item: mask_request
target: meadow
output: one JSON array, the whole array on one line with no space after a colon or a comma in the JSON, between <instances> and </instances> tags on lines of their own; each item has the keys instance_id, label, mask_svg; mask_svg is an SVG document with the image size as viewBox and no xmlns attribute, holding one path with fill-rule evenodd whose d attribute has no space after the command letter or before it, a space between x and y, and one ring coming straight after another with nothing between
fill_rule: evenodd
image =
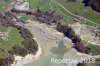
<instances>
[{"instance_id":1,"label":"meadow","mask_svg":"<svg viewBox=\"0 0 100 66\"><path fill-rule=\"evenodd\" d=\"M89 23L89 24L91 24L91 25L95 25L94 23L96 23L96 24L100 24L100 13L93 10L92 10L92 8L89 7L85 7L84 4L82 2L83 0L79 0L77 2L68 2L68 0L51 0L51 1L54 1L60 4L70 12L74 14L77 14L77 15L87 19L86 21L84 19L80 19L78 17L74 16L65 11L64 9L55 3L49 1L49 0L27 0L30 4L32 8L35 11L38 7L41 8L43 11L51 11L51 10L55 10L59 14L64 17L63 17L66 22L66 23L75 23L75 21L74 20L77 19L80 20L81 23L87 22L87 24ZM9 8L11 5L3 0L0 0L0 12L2 12L5 11L5 9ZM26 17L23 17L22 19L26 18ZM89 22L88 20L90 20ZM92 21L91 23L90 21ZM93 24L92 22L94 22ZM14 6L12 5L12 6Z\"/></svg>"},{"instance_id":2,"label":"meadow","mask_svg":"<svg viewBox=\"0 0 100 66\"><path fill-rule=\"evenodd\" d=\"M92 53L98 55L100 55L100 46L96 45L89 44L88 47L91 48Z\"/></svg>"},{"instance_id":3,"label":"meadow","mask_svg":"<svg viewBox=\"0 0 100 66\"><path fill-rule=\"evenodd\" d=\"M84 0L78 0L78 2L69 2L66 0L53 0L59 3L63 6L69 11L74 14L76 13L76 14L85 18L92 21L97 23L100 24L100 13L93 10L91 9L93 8L87 7L86 8L82 2ZM65 12L64 12L65 14L67 13Z\"/></svg>"},{"instance_id":4,"label":"meadow","mask_svg":"<svg viewBox=\"0 0 100 66\"><path fill-rule=\"evenodd\" d=\"M0 32L4 32L8 37L8 38L9 39L5 40L0 37L0 49L1 47L0 52L0 57L4 56L14 45L21 45L21 43L23 40L24 39L20 36L22 35L20 34L18 29L13 27L5 27L0 24ZM4 51L2 51L3 48Z\"/></svg>"}]
</instances>

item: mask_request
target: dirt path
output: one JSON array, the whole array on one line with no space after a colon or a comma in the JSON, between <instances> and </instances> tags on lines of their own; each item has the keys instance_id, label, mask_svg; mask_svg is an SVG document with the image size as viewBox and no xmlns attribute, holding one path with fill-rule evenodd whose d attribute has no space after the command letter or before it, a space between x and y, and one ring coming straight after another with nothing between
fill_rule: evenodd
<instances>
[{"instance_id":1,"label":"dirt path","mask_svg":"<svg viewBox=\"0 0 100 66\"><path fill-rule=\"evenodd\" d=\"M77 15L74 14L69 11L67 10L69 9L67 9L59 3L51 0L50 1L55 3L64 9L65 11L73 16L78 17L85 20L86 21L87 21L96 25L100 26L100 25L92 21L85 18L81 16Z\"/></svg>"}]
</instances>

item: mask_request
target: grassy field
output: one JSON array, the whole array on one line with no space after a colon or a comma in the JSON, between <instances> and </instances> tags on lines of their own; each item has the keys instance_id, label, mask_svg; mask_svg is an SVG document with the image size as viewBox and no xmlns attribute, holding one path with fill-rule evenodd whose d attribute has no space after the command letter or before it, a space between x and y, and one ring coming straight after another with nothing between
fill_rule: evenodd
<instances>
[{"instance_id":1,"label":"grassy field","mask_svg":"<svg viewBox=\"0 0 100 66\"><path fill-rule=\"evenodd\" d=\"M8 40L5 40L0 37L0 48L2 48L5 52L5 53L1 51L3 50L0 50L0 58L2 56L9 51L12 47L13 46L16 44L16 45L20 45L23 39L20 34L18 29L17 28L9 27L7 28L3 26L0 24L0 32L4 32L7 33L8 37L9 35Z\"/></svg>"},{"instance_id":2,"label":"grassy field","mask_svg":"<svg viewBox=\"0 0 100 66\"><path fill-rule=\"evenodd\" d=\"M51 0L57 2L61 4L63 6L69 11L74 14L77 13L77 15L81 16L98 24L100 24L100 13L97 12L92 10L90 7L85 7L83 3L82 4L82 0L78 0L78 2L69 2L66 0ZM50 11L51 6L53 10L57 11L57 13L63 16L65 21L67 22L65 23L74 23L74 19L77 17L71 15L64 10L63 8L58 5L54 3L51 3L51 5L48 4L51 2L47 2L50 0L26 0L32 5L32 9L34 10L38 9L36 8L39 7L44 11ZM2 12L6 9L9 4L5 3L4 0L0 0L0 12ZM83 23L85 21L81 19L80 21ZM26 18L27 17L22 17L22 19ZM91 23L89 22L87 21L87 23Z\"/></svg>"},{"instance_id":3,"label":"grassy field","mask_svg":"<svg viewBox=\"0 0 100 66\"><path fill-rule=\"evenodd\" d=\"M80 16L81 16L92 21L97 23L100 24L100 13L97 12L92 10L90 7L85 7L83 3L82 4L82 0L80 0L77 2L67 2L67 0L53 0L61 4L62 5L71 12L75 14L76 13ZM65 14L67 13L65 12L64 12Z\"/></svg>"},{"instance_id":4,"label":"grassy field","mask_svg":"<svg viewBox=\"0 0 100 66\"><path fill-rule=\"evenodd\" d=\"M0 0L0 12L3 12L6 8L7 6L8 8L8 4L3 0Z\"/></svg>"},{"instance_id":5,"label":"grassy field","mask_svg":"<svg viewBox=\"0 0 100 66\"><path fill-rule=\"evenodd\" d=\"M74 17L68 15L64 13L62 12L64 11L59 11L58 9L59 7L55 4L51 3L51 6L50 4L49 6L50 1L49 3L48 0L26 0L32 5L32 9L35 10L36 10L38 6L44 11L52 11L50 9L52 6L52 10L58 11L56 12L65 18L63 19L68 23L73 23L74 21Z\"/></svg>"},{"instance_id":6,"label":"grassy field","mask_svg":"<svg viewBox=\"0 0 100 66\"><path fill-rule=\"evenodd\" d=\"M74 23L74 21L75 17L74 17L69 14L65 12L67 11L64 10L56 4L55 3L51 3L51 5L52 9L56 11L56 13L61 14L59 15L63 16L63 20L64 19L66 23Z\"/></svg>"},{"instance_id":7,"label":"grassy field","mask_svg":"<svg viewBox=\"0 0 100 66\"><path fill-rule=\"evenodd\" d=\"M36 8L39 7L44 11L49 11L49 6L47 0L26 0L32 5L32 9L34 10L38 9Z\"/></svg>"},{"instance_id":8,"label":"grassy field","mask_svg":"<svg viewBox=\"0 0 100 66\"><path fill-rule=\"evenodd\" d=\"M88 47L91 48L91 49L93 53L98 55L99 54L100 56L100 46L89 44Z\"/></svg>"},{"instance_id":9,"label":"grassy field","mask_svg":"<svg viewBox=\"0 0 100 66\"><path fill-rule=\"evenodd\" d=\"M26 15L20 15L23 17L19 18L25 22L30 19L30 17Z\"/></svg>"},{"instance_id":10,"label":"grassy field","mask_svg":"<svg viewBox=\"0 0 100 66\"><path fill-rule=\"evenodd\" d=\"M80 0L77 2L67 2L67 0L52 0L59 3L63 6L69 11L74 14L77 13L77 15L81 16L96 23L100 24L100 13L97 12L92 10L90 7L85 7L83 3L82 4L82 0ZM26 0L30 3L31 3L33 10L37 10L35 9L39 6L42 10L46 11L50 11L51 6L52 8L52 9L58 12L58 14L62 15L63 16L65 21L68 23L74 23L74 19L78 17L73 16L66 12L63 8L58 5L54 3L51 3L51 5L47 5L50 3L46 1L49 1L47 0ZM84 22L84 20L82 19L79 21ZM89 23L88 20L87 23Z\"/></svg>"}]
</instances>

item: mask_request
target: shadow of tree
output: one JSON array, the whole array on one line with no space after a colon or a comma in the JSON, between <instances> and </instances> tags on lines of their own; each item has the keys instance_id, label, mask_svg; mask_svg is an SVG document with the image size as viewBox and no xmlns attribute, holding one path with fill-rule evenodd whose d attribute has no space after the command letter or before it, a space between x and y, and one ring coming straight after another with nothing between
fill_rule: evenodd
<instances>
[{"instance_id":1,"label":"shadow of tree","mask_svg":"<svg viewBox=\"0 0 100 66\"><path fill-rule=\"evenodd\" d=\"M58 42L58 47L53 47L50 51L54 54L58 55L59 56L57 57L62 59L64 55L67 51L69 51L69 49L67 49L65 45L64 44L63 40L62 40Z\"/></svg>"}]
</instances>

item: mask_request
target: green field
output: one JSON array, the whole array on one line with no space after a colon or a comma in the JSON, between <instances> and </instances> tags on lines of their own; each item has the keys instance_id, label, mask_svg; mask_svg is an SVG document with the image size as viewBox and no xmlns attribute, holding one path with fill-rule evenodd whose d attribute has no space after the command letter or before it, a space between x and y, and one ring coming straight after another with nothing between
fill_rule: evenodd
<instances>
[{"instance_id":1,"label":"green field","mask_svg":"<svg viewBox=\"0 0 100 66\"><path fill-rule=\"evenodd\" d=\"M83 3L81 2L84 0L80 0L77 2L68 2L65 0L54 0L59 3L72 13L76 13L81 16L92 21L97 23L100 24L100 13L97 12L92 10L90 7L85 7Z\"/></svg>"},{"instance_id":2,"label":"green field","mask_svg":"<svg viewBox=\"0 0 100 66\"><path fill-rule=\"evenodd\" d=\"M94 53L93 54L99 55L98 54L100 55L100 46L96 45L89 44L88 47L92 49L90 50Z\"/></svg>"},{"instance_id":3,"label":"green field","mask_svg":"<svg viewBox=\"0 0 100 66\"><path fill-rule=\"evenodd\" d=\"M44 11L51 11L51 6L52 7L52 11L53 10L57 11L57 13L64 17L64 20L69 23L73 23L74 21L74 17L67 15L66 14L61 12L62 11L58 11L58 6L56 4L50 3L52 4L50 5L49 6L50 1L49 3L48 0L26 0L32 5L32 9L35 10L36 10L38 6L40 8Z\"/></svg>"},{"instance_id":4,"label":"green field","mask_svg":"<svg viewBox=\"0 0 100 66\"><path fill-rule=\"evenodd\" d=\"M49 11L49 6L47 0L27 0L31 5L33 9L34 10L38 9L36 8L39 7L43 10L45 11Z\"/></svg>"},{"instance_id":5,"label":"green field","mask_svg":"<svg viewBox=\"0 0 100 66\"><path fill-rule=\"evenodd\" d=\"M19 18L25 22L30 19L30 17L26 15L21 15L21 18Z\"/></svg>"},{"instance_id":6,"label":"green field","mask_svg":"<svg viewBox=\"0 0 100 66\"><path fill-rule=\"evenodd\" d=\"M90 7L85 7L83 3L82 4L82 0L78 0L78 2L69 2L66 0L51 0L54 1L60 4L69 11L74 14L77 13L77 15L81 16L85 18L98 24L100 24L100 18L99 20L100 16L100 13L97 12L92 10ZM73 16L67 12L61 7L55 3L51 3L51 5L48 4L50 3L49 0L27 0L30 4L31 6L32 4L32 9L34 10L38 9L36 8L39 7L44 11L50 11L51 6L53 10L57 11L57 13L63 16L65 21L67 22L65 23L74 23L74 19L78 17ZM11 6L7 3L3 1L5 0L0 0L0 12L2 12L8 7L9 7ZM80 19L80 22L84 23L84 19ZM88 21L87 21L86 22L90 24L92 23ZM22 17L22 19L26 18L27 17ZM93 23L92 25L94 25Z\"/></svg>"},{"instance_id":7,"label":"green field","mask_svg":"<svg viewBox=\"0 0 100 66\"><path fill-rule=\"evenodd\" d=\"M0 37L0 48L1 48L6 52L4 53L1 49L0 52L0 58L2 56L9 51L12 47L13 46L16 44L16 45L20 45L23 39L21 36L21 34L20 34L18 29L13 27L7 27L9 28L2 26L0 23L0 32L4 32L8 37L8 38L9 39L5 40Z\"/></svg>"},{"instance_id":8,"label":"green field","mask_svg":"<svg viewBox=\"0 0 100 66\"><path fill-rule=\"evenodd\" d=\"M0 12L6 11L5 10L8 6L8 5L4 0L0 0Z\"/></svg>"},{"instance_id":9,"label":"green field","mask_svg":"<svg viewBox=\"0 0 100 66\"><path fill-rule=\"evenodd\" d=\"M69 11L74 14L77 13L77 15L81 16L85 18L98 24L100 24L100 13L97 12L92 10L90 7L85 7L83 3L82 4L82 0L80 0L77 2L67 2L67 0L51 0L54 1L60 4ZM61 15L63 16L65 21L68 23L73 23L75 18L78 18L74 16L73 16L67 12L61 7L55 3L51 3L51 5L47 5L50 3L46 1L48 0L26 0L31 3L33 10L37 10L36 9L38 6L45 11L51 10L50 9L51 6L52 8L52 9L56 11ZM83 23L84 21L84 19L79 20ZM91 23L92 22L86 21L87 23Z\"/></svg>"},{"instance_id":10,"label":"green field","mask_svg":"<svg viewBox=\"0 0 100 66\"><path fill-rule=\"evenodd\" d=\"M86 22L90 24L95 25L95 24L94 23L95 23L100 24L100 13L97 12L92 10L90 7L85 7L83 3L81 2L84 0L78 0L78 2L69 2L66 0L52 0L50 1L54 1L60 4L70 12L74 14L78 13L76 14L87 19L91 21L88 21L86 21ZM74 19L78 17L76 17L74 16L65 11L63 8L55 3L51 2L48 0L27 0L30 4L31 5L33 10L34 10L38 9L36 8L39 7L44 11L52 11L49 9L53 8L51 9L57 11L58 14L62 15L64 19L66 22L67 23L74 23L75 22ZM9 7L11 6L3 1L5 0L0 0L0 10L1 12L5 10L9 5ZM85 21L84 19L80 19L80 22L84 23ZM21 18L26 20L27 19L24 19L28 17L23 17ZM92 21L93 23L89 22Z\"/></svg>"}]
</instances>

